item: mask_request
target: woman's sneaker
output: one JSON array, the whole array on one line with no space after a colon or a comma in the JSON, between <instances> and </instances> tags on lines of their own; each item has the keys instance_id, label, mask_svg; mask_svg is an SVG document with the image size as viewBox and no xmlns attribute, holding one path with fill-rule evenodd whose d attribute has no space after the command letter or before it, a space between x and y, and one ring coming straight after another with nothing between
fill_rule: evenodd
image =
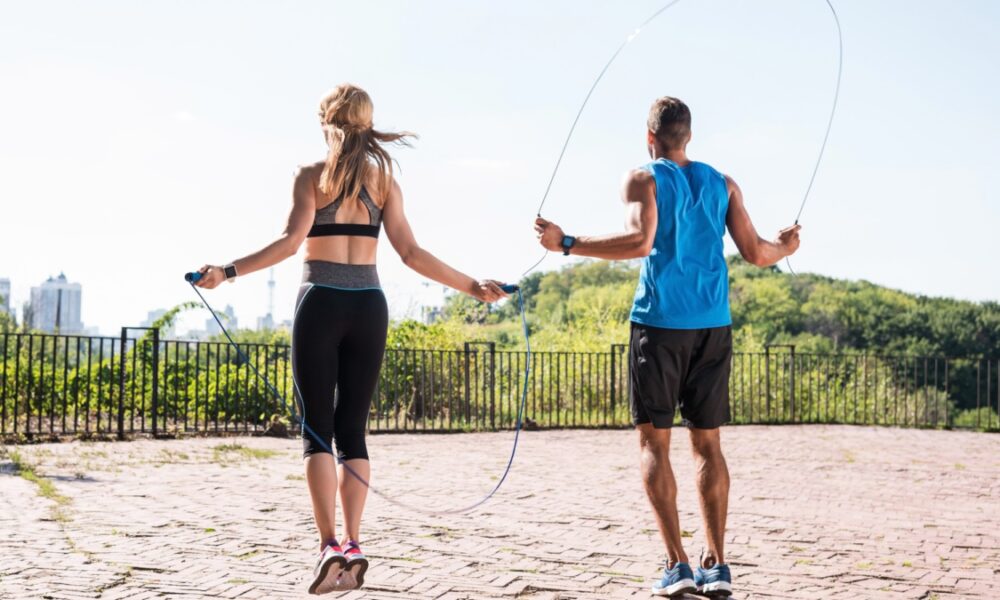
<instances>
[{"instance_id":1,"label":"woman's sneaker","mask_svg":"<svg viewBox=\"0 0 1000 600\"><path fill-rule=\"evenodd\" d=\"M732 593L731 576L728 565L724 564L716 564L713 567L706 569L699 566L695 574L695 583L699 594L715 598L724 597L729 597Z\"/></svg>"},{"instance_id":2,"label":"woman's sneaker","mask_svg":"<svg viewBox=\"0 0 1000 600\"><path fill-rule=\"evenodd\" d=\"M652 586L651 593L657 596L662 596L673 597L688 593L694 592L696 588L695 582L689 564L682 562L677 562L671 567L664 568L663 578Z\"/></svg>"},{"instance_id":3,"label":"woman's sneaker","mask_svg":"<svg viewBox=\"0 0 1000 600\"><path fill-rule=\"evenodd\" d=\"M361 588L364 583L364 577L369 565L368 560L362 551L358 543L352 540L348 543L344 549L344 554L346 558L346 564L344 578L354 578L354 585L351 589Z\"/></svg>"},{"instance_id":4,"label":"woman's sneaker","mask_svg":"<svg viewBox=\"0 0 1000 600\"><path fill-rule=\"evenodd\" d=\"M314 579L308 590L308 594L323 594L337 590L340 576L348 562L341 548L335 540L330 540L320 554L314 569Z\"/></svg>"}]
</instances>

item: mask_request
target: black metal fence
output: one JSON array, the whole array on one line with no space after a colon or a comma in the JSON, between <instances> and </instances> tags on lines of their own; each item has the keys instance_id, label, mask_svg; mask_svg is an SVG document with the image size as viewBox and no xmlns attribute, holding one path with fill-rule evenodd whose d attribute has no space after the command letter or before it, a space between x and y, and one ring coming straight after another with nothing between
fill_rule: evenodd
<instances>
[{"instance_id":1,"label":"black metal fence","mask_svg":"<svg viewBox=\"0 0 1000 600\"><path fill-rule=\"evenodd\" d=\"M17 440L64 435L125 437L135 434L172 435L191 433L261 432L282 416L291 423L286 406L295 407L288 346L240 343L242 354L227 343L162 340L154 329L124 328L120 337L0 333L0 436ZM961 427L1000 430L1000 359L800 353L790 346L772 346L761 352L735 353L730 388L734 423L842 423L926 427ZM522 391L527 355L522 351L497 351L491 343L470 342L455 350L388 349L369 420L371 431L478 431L513 427ZM530 427L620 427L629 425L628 369L625 345L614 345L605 352L533 352L528 382L526 417ZM254 370L268 377L280 397L276 397Z\"/></svg>"}]
</instances>

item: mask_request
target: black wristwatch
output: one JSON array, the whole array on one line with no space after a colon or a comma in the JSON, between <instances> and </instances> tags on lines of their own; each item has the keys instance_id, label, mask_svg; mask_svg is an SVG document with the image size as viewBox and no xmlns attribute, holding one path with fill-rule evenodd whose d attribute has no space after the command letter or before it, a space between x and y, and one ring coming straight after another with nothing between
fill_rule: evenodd
<instances>
[{"instance_id":1,"label":"black wristwatch","mask_svg":"<svg viewBox=\"0 0 1000 600\"><path fill-rule=\"evenodd\" d=\"M564 235L562 240L561 245L563 249L563 255L567 257L570 253L570 249L574 246L576 242L576 237L568 235Z\"/></svg>"},{"instance_id":2,"label":"black wristwatch","mask_svg":"<svg viewBox=\"0 0 1000 600\"><path fill-rule=\"evenodd\" d=\"M224 266L223 269L226 280L231 283L235 280L237 276L237 272L236 268L234 264L230 263L230 264Z\"/></svg>"}]
</instances>

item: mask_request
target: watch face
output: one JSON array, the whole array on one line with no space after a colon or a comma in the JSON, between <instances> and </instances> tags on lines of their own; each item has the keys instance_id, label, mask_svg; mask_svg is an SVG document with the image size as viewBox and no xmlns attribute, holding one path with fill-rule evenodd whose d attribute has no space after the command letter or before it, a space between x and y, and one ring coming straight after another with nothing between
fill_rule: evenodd
<instances>
[{"instance_id":1,"label":"watch face","mask_svg":"<svg viewBox=\"0 0 1000 600\"><path fill-rule=\"evenodd\" d=\"M564 248L568 248L572 247L573 243L575 242L575 238L567 235L566 237L565 235L562 241L562 245Z\"/></svg>"}]
</instances>

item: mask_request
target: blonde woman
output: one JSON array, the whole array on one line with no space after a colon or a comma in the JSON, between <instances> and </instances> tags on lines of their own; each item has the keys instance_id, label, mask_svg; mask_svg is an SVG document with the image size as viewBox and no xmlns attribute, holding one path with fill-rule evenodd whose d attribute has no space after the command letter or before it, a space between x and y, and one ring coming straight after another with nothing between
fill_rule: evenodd
<instances>
[{"instance_id":1,"label":"blonde woman","mask_svg":"<svg viewBox=\"0 0 1000 600\"><path fill-rule=\"evenodd\" d=\"M365 440L366 424L384 353L388 320L387 302L381 290L375 262L379 234L383 224L390 243L407 266L426 277L487 303L506 296L495 280L476 280L445 264L417 243L405 216L401 189L393 177L392 160L384 146L390 143L405 144L413 134L380 132L372 128L373 105L368 93L356 86L342 83L321 100L319 114L329 151L326 160L300 168L294 180L292 208L283 235L262 249L224 266L205 265L197 285L206 289L268 267L296 254L305 241L305 262L292 333L293 378L305 422L324 442L303 433L305 471L320 540L319 555L308 592L318 594L362 587L368 562L360 548L360 526L368 487L340 466L326 448L336 448L339 459L367 481L371 475ZM343 545L337 541L335 516L338 490L343 510Z\"/></svg>"}]
</instances>

